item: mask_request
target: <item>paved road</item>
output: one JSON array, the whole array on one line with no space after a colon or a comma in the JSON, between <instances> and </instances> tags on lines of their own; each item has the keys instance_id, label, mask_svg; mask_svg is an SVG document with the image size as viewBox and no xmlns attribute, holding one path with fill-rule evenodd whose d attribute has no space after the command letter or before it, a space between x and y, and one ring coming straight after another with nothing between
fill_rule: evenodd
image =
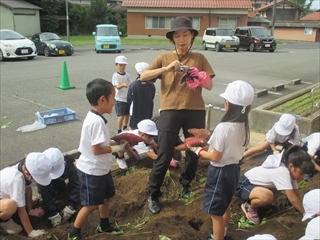
<instances>
[{"instance_id":1,"label":"paved road","mask_svg":"<svg viewBox=\"0 0 320 240\"><path fill-rule=\"evenodd\" d=\"M1 73L1 109L0 117L8 116L3 121L14 121L9 127L0 130L1 167L20 159L27 153L33 151L41 151L52 146L58 147L64 152L77 148L83 119L90 107L85 96L85 87L88 81L98 77L109 79L115 71L114 60L118 53L98 54L88 49L77 50L74 56L68 57L49 57L39 56L32 61L26 60L6 61L0 63ZM215 85L213 91L204 90L203 94L206 104L211 103L215 108L212 113L211 122L212 127L218 123L224 113L221 109L223 105L223 101L218 95L223 92L227 84L233 80L242 79L250 83L256 90L265 88L270 89L273 85L281 83L287 84L293 79L300 78L305 82L299 86L287 85L285 90L279 93L273 93L261 98L256 98L253 105L255 107L300 89L311 83L319 82L319 48L317 44L301 43L291 43L281 46L275 53L263 52L250 53L246 51L232 52L220 52L197 50L202 52L210 61L217 75L214 79ZM33 123L35 119L35 112L58 108L68 107L76 111L77 120L60 124L48 125L45 129L28 133L16 132L17 127ZM132 45L130 49L125 47L123 53L127 57L129 64L127 68L130 75L135 78L134 64L138 61L150 62L160 53L165 50L154 50L145 45L142 50L138 45L134 51ZM63 91L55 89L60 83L62 64L63 60L67 61L70 82L76 89ZM108 118L112 133L116 133L116 116L113 112ZM157 91L155 101L155 115L159 107L159 83L156 83Z\"/></svg>"}]
</instances>

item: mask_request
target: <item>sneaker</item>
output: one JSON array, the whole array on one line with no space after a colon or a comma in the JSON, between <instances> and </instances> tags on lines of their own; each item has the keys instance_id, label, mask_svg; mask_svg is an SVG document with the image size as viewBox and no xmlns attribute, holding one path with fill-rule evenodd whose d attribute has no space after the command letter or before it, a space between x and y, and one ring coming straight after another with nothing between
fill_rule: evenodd
<instances>
[{"instance_id":1,"label":"sneaker","mask_svg":"<svg viewBox=\"0 0 320 240\"><path fill-rule=\"evenodd\" d=\"M57 214L53 216L48 218L51 222L52 226L55 227L61 224L61 219L62 219L59 213L57 213Z\"/></svg>"},{"instance_id":2,"label":"sneaker","mask_svg":"<svg viewBox=\"0 0 320 240\"><path fill-rule=\"evenodd\" d=\"M256 208L252 208L246 201L245 203L241 204L241 208L245 214L248 220L254 224L259 224L260 222L259 216L258 215L257 210Z\"/></svg>"},{"instance_id":3,"label":"sneaker","mask_svg":"<svg viewBox=\"0 0 320 240\"><path fill-rule=\"evenodd\" d=\"M95 233L100 233L107 232L111 233L114 232L118 232L122 231L121 229L111 226L110 227L106 229L102 229L100 225L98 225L95 231Z\"/></svg>"},{"instance_id":4,"label":"sneaker","mask_svg":"<svg viewBox=\"0 0 320 240\"><path fill-rule=\"evenodd\" d=\"M170 167L177 168L178 166L178 161L173 159L170 161Z\"/></svg>"},{"instance_id":5,"label":"sneaker","mask_svg":"<svg viewBox=\"0 0 320 240\"><path fill-rule=\"evenodd\" d=\"M182 184L180 183L179 182L179 187L181 192L181 196L186 199L187 199L191 196L192 192L190 187Z\"/></svg>"},{"instance_id":6,"label":"sneaker","mask_svg":"<svg viewBox=\"0 0 320 240\"><path fill-rule=\"evenodd\" d=\"M117 158L117 163L120 169L127 169L128 167L125 159L123 159Z\"/></svg>"},{"instance_id":7,"label":"sneaker","mask_svg":"<svg viewBox=\"0 0 320 240\"><path fill-rule=\"evenodd\" d=\"M70 234L69 232L67 240L81 240L84 239L80 236L82 235L78 235L71 237L70 238Z\"/></svg>"},{"instance_id":8,"label":"sneaker","mask_svg":"<svg viewBox=\"0 0 320 240\"><path fill-rule=\"evenodd\" d=\"M22 227L13 221L11 217L9 220L5 222L1 222L0 225L8 234L17 234L21 232L23 230Z\"/></svg>"},{"instance_id":9,"label":"sneaker","mask_svg":"<svg viewBox=\"0 0 320 240\"><path fill-rule=\"evenodd\" d=\"M69 220L73 215L76 211L75 210L71 210L68 206L64 206L66 207L62 210L61 214L63 219L65 220Z\"/></svg>"}]
</instances>

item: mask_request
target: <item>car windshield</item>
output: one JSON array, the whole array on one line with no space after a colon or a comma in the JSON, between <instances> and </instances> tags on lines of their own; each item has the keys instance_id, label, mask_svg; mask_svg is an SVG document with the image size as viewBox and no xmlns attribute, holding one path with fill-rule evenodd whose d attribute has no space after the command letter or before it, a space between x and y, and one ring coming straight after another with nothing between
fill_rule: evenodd
<instances>
[{"instance_id":1,"label":"car windshield","mask_svg":"<svg viewBox=\"0 0 320 240\"><path fill-rule=\"evenodd\" d=\"M252 28L251 31L253 36L258 37L271 37L271 36L267 29L265 28Z\"/></svg>"},{"instance_id":2,"label":"car windshield","mask_svg":"<svg viewBox=\"0 0 320 240\"><path fill-rule=\"evenodd\" d=\"M118 29L115 27L98 27L97 30L97 36L118 36Z\"/></svg>"},{"instance_id":3,"label":"car windshield","mask_svg":"<svg viewBox=\"0 0 320 240\"><path fill-rule=\"evenodd\" d=\"M13 31L0 31L0 39L3 40L14 40L25 39L25 37L18 33Z\"/></svg>"},{"instance_id":4,"label":"car windshield","mask_svg":"<svg viewBox=\"0 0 320 240\"><path fill-rule=\"evenodd\" d=\"M231 29L217 29L216 32L217 32L217 36L233 36L234 34L233 30Z\"/></svg>"},{"instance_id":5,"label":"car windshield","mask_svg":"<svg viewBox=\"0 0 320 240\"><path fill-rule=\"evenodd\" d=\"M43 41L57 40L61 40L61 39L57 34L53 33L44 33L42 34L41 35L42 42Z\"/></svg>"}]
</instances>

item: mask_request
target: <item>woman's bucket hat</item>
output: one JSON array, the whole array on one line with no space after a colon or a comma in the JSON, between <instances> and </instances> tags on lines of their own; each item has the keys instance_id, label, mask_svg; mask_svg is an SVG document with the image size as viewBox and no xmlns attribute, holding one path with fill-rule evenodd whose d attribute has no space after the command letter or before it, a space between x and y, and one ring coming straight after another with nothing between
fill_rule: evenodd
<instances>
[{"instance_id":1,"label":"woman's bucket hat","mask_svg":"<svg viewBox=\"0 0 320 240\"><path fill-rule=\"evenodd\" d=\"M197 36L199 32L192 27L192 23L190 19L184 16L180 16L182 17L177 17L173 19L172 18L171 25L171 30L166 33L166 37L169 39L172 39L172 36L175 31L184 30L188 29L194 32L194 36Z\"/></svg>"}]
</instances>

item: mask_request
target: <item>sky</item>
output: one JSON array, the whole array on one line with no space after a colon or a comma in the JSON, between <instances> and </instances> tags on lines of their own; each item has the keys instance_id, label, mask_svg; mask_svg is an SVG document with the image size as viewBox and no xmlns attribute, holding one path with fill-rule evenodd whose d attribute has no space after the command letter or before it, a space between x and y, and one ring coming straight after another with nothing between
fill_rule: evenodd
<instances>
[{"instance_id":1,"label":"sky","mask_svg":"<svg viewBox=\"0 0 320 240\"><path fill-rule=\"evenodd\" d=\"M320 0L314 0L312 5L311 8L312 9L314 9L319 10L320 8Z\"/></svg>"}]
</instances>

